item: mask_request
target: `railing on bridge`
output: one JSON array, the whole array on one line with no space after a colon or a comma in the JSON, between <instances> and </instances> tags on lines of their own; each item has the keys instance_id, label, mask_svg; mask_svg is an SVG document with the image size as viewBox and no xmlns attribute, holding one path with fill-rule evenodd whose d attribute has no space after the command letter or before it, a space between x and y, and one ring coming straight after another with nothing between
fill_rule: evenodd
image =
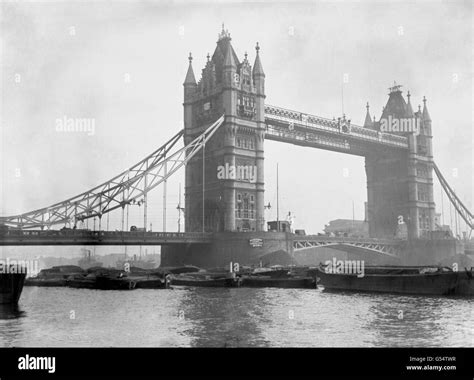
<instances>
[{"instance_id":1,"label":"railing on bridge","mask_svg":"<svg viewBox=\"0 0 474 380\"><path fill-rule=\"evenodd\" d=\"M132 242L133 243L143 243L160 245L160 244L173 242L180 243L210 243L213 233L187 232L182 233L174 232L125 231L97 231L81 229L39 230L31 230L9 229L0 232L0 245L25 245L37 243L55 243L59 245L76 244L93 244L100 243L104 245Z\"/></svg>"},{"instance_id":2,"label":"railing on bridge","mask_svg":"<svg viewBox=\"0 0 474 380\"><path fill-rule=\"evenodd\" d=\"M274 120L290 124L291 125L296 123L299 127L303 126L305 131L325 132L339 136L348 136L362 140L374 142L400 148L408 149L408 139L405 137L376 131L352 124L348 124L347 133L342 130L342 124L335 120L307 114L269 105L265 105L265 116L268 121ZM298 139L302 139L306 134L292 130L292 134L298 136Z\"/></svg>"},{"instance_id":3,"label":"railing on bridge","mask_svg":"<svg viewBox=\"0 0 474 380\"><path fill-rule=\"evenodd\" d=\"M279 139L283 139L289 142L294 142L295 140L304 143L315 143L321 145L327 146L329 148L336 148L340 150L345 150L349 151L350 147L349 143L346 139L338 138L333 138L325 136L326 137L322 138L316 133L301 132L294 130L293 131L285 130L281 128L277 128L271 125L267 125L266 136L273 136Z\"/></svg>"},{"instance_id":4,"label":"railing on bridge","mask_svg":"<svg viewBox=\"0 0 474 380\"><path fill-rule=\"evenodd\" d=\"M400 239L394 239L396 240L389 239L385 239L365 237L354 237L350 236L346 237L340 236L328 236L324 234L318 235L295 235L294 241L311 239L318 240L332 241L351 242L373 242L387 244L397 244L406 240Z\"/></svg>"}]
</instances>

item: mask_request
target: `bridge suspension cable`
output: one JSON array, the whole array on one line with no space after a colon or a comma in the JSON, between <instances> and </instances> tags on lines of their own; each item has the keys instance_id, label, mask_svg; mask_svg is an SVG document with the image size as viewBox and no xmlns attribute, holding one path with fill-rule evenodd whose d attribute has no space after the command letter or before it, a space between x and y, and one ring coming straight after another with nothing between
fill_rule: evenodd
<instances>
[{"instance_id":1,"label":"bridge suspension cable","mask_svg":"<svg viewBox=\"0 0 474 380\"><path fill-rule=\"evenodd\" d=\"M451 203L454 207L457 212L467 224L471 230L471 232L474 227L474 219L473 215L470 210L466 207L456 194L452 188L451 188L446 180L435 163L433 163L433 167L437 177L442 187Z\"/></svg>"},{"instance_id":2,"label":"bridge suspension cable","mask_svg":"<svg viewBox=\"0 0 474 380\"><path fill-rule=\"evenodd\" d=\"M100 218L105 214L119 208L124 209L126 205L143 197L151 190L165 181L190 160L194 157L222 124L224 120L224 114L212 124L200 135L187 145L173 152L172 150L183 135L184 131L180 131L158 149L122 173L94 188L69 199L44 208L13 216L0 217L0 223L10 227L24 229L49 227L53 225L72 223L96 217Z\"/></svg>"}]
</instances>

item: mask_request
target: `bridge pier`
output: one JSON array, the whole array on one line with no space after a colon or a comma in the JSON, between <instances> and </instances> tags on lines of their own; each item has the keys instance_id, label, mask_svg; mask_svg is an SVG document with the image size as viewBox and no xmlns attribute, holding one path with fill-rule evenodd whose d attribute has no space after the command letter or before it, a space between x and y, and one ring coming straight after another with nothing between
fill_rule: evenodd
<instances>
[{"instance_id":1,"label":"bridge pier","mask_svg":"<svg viewBox=\"0 0 474 380\"><path fill-rule=\"evenodd\" d=\"M277 232L219 232L213 234L212 241L208 244L183 243L163 246L162 251L161 266L195 265L203 268L226 267L232 262L242 265L259 265L261 261L263 265L286 265L290 264L315 266L334 257L340 260L363 260L368 265L435 265L446 259L463 252L463 247L454 239L414 239L409 242L405 241L399 254L395 255L373 252L362 247L340 245L333 248L316 246L301 250L294 251L294 243L302 238L291 233Z\"/></svg>"},{"instance_id":2,"label":"bridge pier","mask_svg":"<svg viewBox=\"0 0 474 380\"><path fill-rule=\"evenodd\" d=\"M456 239L438 239L434 240L422 239L414 239L407 243L406 248L403 252L402 257L402 265L432 265L437 264L441 261L454 255L464 253L463 248Z\"/></svg>"},{"instance_id":3,"label":"bridge pier","mask_svg":"<svg viewBox=\"0 0 474 380\"><path fill-rule=\"evenodd\" d=\"M276 232L265 232L229 232L215 233L213 236L213 242L207 245L197 244L184 244L162 247L161 266L195 265L203 268L220 267L227 267L230 262L238 263L241 265L258 265L261 261L263 265L284 264L288 264L293 258L293 240L290 233Z\"/></svg>"}]
</instances>

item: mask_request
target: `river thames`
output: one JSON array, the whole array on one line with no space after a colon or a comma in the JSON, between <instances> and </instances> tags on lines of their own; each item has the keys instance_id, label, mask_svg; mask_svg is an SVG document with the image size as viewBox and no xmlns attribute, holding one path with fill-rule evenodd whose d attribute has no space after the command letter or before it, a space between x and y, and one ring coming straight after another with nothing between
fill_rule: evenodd
<instances>
[{"instance_id":1,"label":"river thames","mask_svg":"<svg viewBox=\"0 0 474 380\"><path fill-rule=\"evenodd\" d=\"M0 314L0 346L5 347L467 347L474 347L473 309L474 299L464 298L408 296L379 294L329 293L318 289L184 288L124 291L105 291L82 289L25 287L18 308L2 307Z\"/></svg>"}]
</instances>

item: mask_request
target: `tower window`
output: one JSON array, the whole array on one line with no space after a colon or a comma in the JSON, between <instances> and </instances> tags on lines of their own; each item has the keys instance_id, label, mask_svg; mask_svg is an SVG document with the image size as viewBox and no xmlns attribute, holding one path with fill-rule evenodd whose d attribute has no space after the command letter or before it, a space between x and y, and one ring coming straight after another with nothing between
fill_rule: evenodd
<instances>
[{"instance_id":1,"label":"tower window","mask_svg":"<svg viewBox=\"0 0 474 380\"><path fill-rule=\"evenodd\" d=\"M255 108L255 100L252 96L244 95L239 96L238 105L238 112L239 116L242 116L246 118L252 118L256 115Z\"/></svg>"}]
</instances>

